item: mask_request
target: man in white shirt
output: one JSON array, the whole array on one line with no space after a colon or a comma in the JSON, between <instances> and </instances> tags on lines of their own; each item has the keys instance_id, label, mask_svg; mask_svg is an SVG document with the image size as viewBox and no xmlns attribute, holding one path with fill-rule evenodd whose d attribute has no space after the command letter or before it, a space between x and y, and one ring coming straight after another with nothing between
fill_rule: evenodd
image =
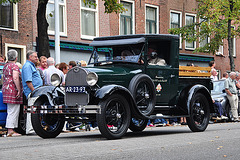
<instances>
[{"instance_id":1,"label":"man in white shirt","mask_svg":"<svg viewBox=\"0 0 240 160\"><path fill-rule=\"evenodd\" d=\"M62 71L56 68L55 67L55 63L54 58L50 57L47 59L48 68L44 70L45 84L46 85L52 85L51 82L51 78L52 74L57 73L62 79L62 83L64 86L65 82L64 75Z\"/></svg>"}]
</instances>

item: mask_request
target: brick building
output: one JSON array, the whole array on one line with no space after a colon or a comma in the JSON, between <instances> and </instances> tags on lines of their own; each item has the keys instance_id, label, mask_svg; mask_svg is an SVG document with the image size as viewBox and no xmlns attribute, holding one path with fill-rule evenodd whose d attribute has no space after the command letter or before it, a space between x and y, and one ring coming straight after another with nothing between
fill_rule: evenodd
<instances>
[{"instance_id":1,"label":"brick building","mask_svg":"<svg viewBox=\"0 0 240 160\"><path fill-rule=\"evenodd\" d=\"M9 49L15 49L19 52L18 61L22 63L26 61L26 51L33 48L32 47L33 37L32 18L31 5L31 1L27 0L22 0L22 2L17 4L15 4L5 3L0 5L0 54L5 55Z\"/></svg>"},{"instance_id":2,"label":"brick building","mask_svg":"<svg viewBox=\"0 0 240 160\"><path fill-rule=\"evenodd\" d=\"M128 11L121 14L117 14L113 13L109 14L104 14L104 2L101 0L96 0L96 6L89 7L84 5L83 0L73 0L69 1L65 0L59 0L60 26L61 52L60 60L64 62L67 62L71 60L88 60L92 48L88 46L94 37L119 35L126 34L141 34L146 33L167 34L169 28L176 27L180 27L196 21L200 21L196 16L196 12L192 9L197 7L197 2L194 0L120 0L120 1ZM26 50L32 48L37 50L37 27L36 16L38 1L23 0L17 5L18 11L18 30L14 29L7 29L1 26L0 31L1 37L2 54L6 53L5 47L7 43L26 46ZM197 42L190 43L182 40L179 47L180 51L180 65L186 65L189 61L200 66L208 66L208 62L215 59L216 63L216 68L221 72L228 70L230 70L227 43L225 39L224 46L220 47L218 55L210 55L206 53L193 53L193 50L201 44ZM47 17L49 24L50 52L54 58L54 0L49 0L47 10ZM239 63L240 59L238 58L240 49L238 44L240 43L239 39L234 39L235 44L234 47L236 70L240 70ZM21 52L23 56L25 54Z\"/></svg>"}]
</instances>

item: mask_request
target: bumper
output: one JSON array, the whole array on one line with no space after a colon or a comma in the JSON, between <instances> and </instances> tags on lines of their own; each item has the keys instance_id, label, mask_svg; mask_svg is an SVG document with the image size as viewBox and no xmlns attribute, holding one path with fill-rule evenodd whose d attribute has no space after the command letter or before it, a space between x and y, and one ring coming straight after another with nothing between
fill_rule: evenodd
<instances>
[{"instance_id":1,"label":"bumper","mask_svg":"<svg viewBox=\"0 0 240 160\"><path fill-rule=\"evenodd\" d=\"M29 107L25 108L25 112L30 113L34 113L39 114L37 113L46 114L65 114L63 115L70 114L100 114L101 110L101 106L99 105L81 105L73 107L63 106L52 106L42 105L40 106L27 106Z\"/></svg>"}]
</instances>

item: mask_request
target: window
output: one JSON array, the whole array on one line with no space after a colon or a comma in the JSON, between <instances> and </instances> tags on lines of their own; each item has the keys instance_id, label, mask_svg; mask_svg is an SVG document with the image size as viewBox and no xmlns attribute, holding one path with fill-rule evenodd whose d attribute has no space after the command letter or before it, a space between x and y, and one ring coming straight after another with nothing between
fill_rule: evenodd
<instances>
[{"instance_id":1,"label":"window","mask_svg":"<svg viewBox=\"0 0 240 160\"><path fill-rule=\"evenodd\" d=\"M200 41L199 46L202 47L203 47L210 42L209 36L204 37L200 38ZM200 18L200 23L204 21L204 19ZM201 30L200 29L200 31L201 31Z\"/></svg>"},{"instance_id":2,"label":"window","mask_svg":"<svg viewBox=\"0 0 240 160\"><path fill-rule=\"evenodd\" d=\"M195 23L196 16L191 14L186 14L185 21L185 25L190 25L194 23ZM191 42L185 41L185 48L188 49L195 49L196 43L195 41Z\"/></svg>"},{"instance_id":3,"label":"window","mask_svg":"<svg viewBox=\"0 0 240 160\"><path fill-rule=\"evenodd\" d=\"M21 63L23 65L25 63L26 59L26 46L22 45L18 45L14 44L5 43L5 54L7 58L7 51L9 51L11 49L15 49L18 53L18 58L17 62Z\"/></svg>"},{"instance_id":4,"label":"window","mask_svg":"<svg viewBox=\"0 0 240 160\"><path fill-rule=\"evenodd\" d=\"M158 18L159 20L158 15L159 15L158 12L158 7L150 5L146 5L146 33L149 34L154 34L158 33L159 28L158 25Z\"/></svg>"},{"instance_id":5,"label":"window","mask_svg":"<svg viewBox=\"0 0 240 160\"><path fill-rule=\"evenodd\" d=\"M217 52L216 51L216 55L223 56L223 50L224 52L223 45L222 45L220 46L219 47L219 48Z\"/></svg>"},{"instance_id":6,"label":"window","mask_svg":"<svg viewBox=\"0 0 240 160\"><path fill-rule=\"evenodd\" d=\"M170 28L178 28L182 27L182 13L180 12L174 11L170 11ZM182 38L180 38L179 47L180 48L182 48ZM180 34L179 36L181 36Z\"/></svg>"},{"instance_id":7,"label":"window","mask_svg":"<svg viewBox=\"0 0 240 160\"><path fill-rule=\"evenodd\" d=\"M233 57L236 57L236 39L234 35L234 38L232 38L233 52ZM235 31L235 26L233 26L231 27L234 28Z\"/></svg>"},{"instance_id":8,"label":"window","mask_svg":"<svg viewBox=\"0 0 240 160\"><path fill-rule=\"evenodd\" d=\"M97 29L97 1L95 0L90 0L91 2L96 3L96 6L87 4L88 5L85 5L84 0L81 0L81 37L84 38L88 39L92 39L97 36L98 36Z\"/></svg>"},{"instance_id":9,"label":"window","mask_svg":"<svg viewBox=\"0 0 240 160\"><path fill-rule=\"evenodd\" d=\"M234 38L236 37L232 38L233 48L233 57L236 57L236 38Z\"/></svg>"},{"instance_id":10,"label":"window","mask_svg":"<svg viewBox=\"0 0 240 160\"><path fill-rule=\"evenodd\" d=\"M134 34L134 26L133 28L134 21L133 16L134 12L133 7L133 3L132 1L126 2L128 1L121 1L121 2L123 5L125 9L126 9L128 10L120 14L120 35L133 34Z\"/></svg>"},{"instance_id":11,"label":"window","mask_svg":"<svg viewBox=\"0 0 240 160\"><path fill-rule=\"evenodd\" d=\"M2 28L13 29L17 29L17 5L15 4L11 4L11 3L7 1L7 2L0 4L0 27Z\"/></svg>"},{"instance_id":12,"label":"window","mask_svg":"<svg viewBox=\"0 0 240 160\"><path fill-rule=\"evenodd\" d=\"M55 11L54 6L55 8L54 0L49 0L48 4L47 5L46 15L49 26L48 29L48 33L51 34L55 34ZM66 7L65 0L59 0L59 27L60 35L64 35L68 34L66 32Z\"/></svg>"}]
</instances>

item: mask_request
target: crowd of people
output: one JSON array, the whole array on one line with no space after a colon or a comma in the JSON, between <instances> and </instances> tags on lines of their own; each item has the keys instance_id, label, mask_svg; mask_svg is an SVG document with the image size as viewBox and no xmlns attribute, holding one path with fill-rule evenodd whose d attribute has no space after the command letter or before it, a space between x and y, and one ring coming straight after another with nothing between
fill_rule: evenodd
<instances>
[{"instance_id":1,"label":"crowd of people","mask_svg":"<svg viewBox=\"0 0 240 160\"><path fill-rule=\"evenodd\" d=\"M18 127L18 120L20 109L20 105L22 104L26 105L26 99L33 90L41 86L46 85L51 85L50 80L52 73L56 73L62 77L62 85L65 86L65 76L69 69L77 65L75 61L69 61L69 65L63 62L59 64L55 65L55 58L42 56L38 58L37 52L30 50L28 51L26 56L27 60L23 66L17 62L18 56L17 51L12 49L7 52L7 63L5 57L3 56L0 57L0 62L5 64L3 70L3 82L2 89L3 99L3 103L7 104L7 114L6 123L5 127L7 128L7 136L9 137L18 136L22 136L13 129Z\"/></svg>"}]
</instances>

